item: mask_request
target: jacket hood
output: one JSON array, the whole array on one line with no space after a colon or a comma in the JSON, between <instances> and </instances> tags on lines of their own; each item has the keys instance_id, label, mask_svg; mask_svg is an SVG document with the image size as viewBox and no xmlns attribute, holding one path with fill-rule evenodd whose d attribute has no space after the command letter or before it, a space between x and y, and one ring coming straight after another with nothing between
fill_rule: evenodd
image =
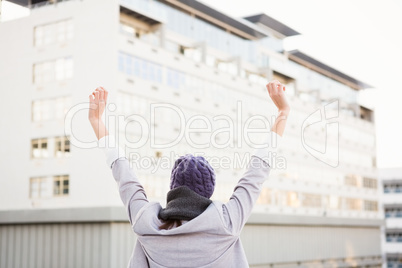
<instances>
[{"instance_id":1,"label":"jacket hood","mask_svg":"<svg viewBox=\"0 0 402 268\"><path fill-rule=\"evenodd\" d=\"M218 260L222 258L226 258L225 254L238 238L232 235L230 231L223 225L224 219L218 209L222 210L222 204L214 200L202 214L178 227L168 230L160 230L158 227L164 223L157 217L162 208L160 204L155 202L150 203L142 208L138 214L136 220L133 225L134 232L138 235L138 240L149 261L160 267L208 267L211 263L205 263L206 259ZM204 257L209 255L209 259Z\"/></svg>"}]
</instances>

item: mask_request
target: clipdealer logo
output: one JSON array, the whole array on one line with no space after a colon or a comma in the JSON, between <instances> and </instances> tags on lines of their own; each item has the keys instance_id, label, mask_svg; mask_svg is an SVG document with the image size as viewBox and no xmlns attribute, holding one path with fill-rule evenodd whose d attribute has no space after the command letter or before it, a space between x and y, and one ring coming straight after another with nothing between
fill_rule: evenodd
<instances>
[{"instance_id":1,"label":"clipdealer logo","mask_svg":"<svg viewBox=\"0 0 402 268\"><path fill-rule=\"evenodd\" d=\"M334 100L319 109L309 115L303 122L301 129L301 141L304 148L307 152L318 160L332 167L337 167L339 164L339 121L338 123L339 115L339 100ZM324 142L323 146L318 146L310 139L304 133L310 128L325 128L325 132L323 138Z\"/></svg>"}]
</instances>

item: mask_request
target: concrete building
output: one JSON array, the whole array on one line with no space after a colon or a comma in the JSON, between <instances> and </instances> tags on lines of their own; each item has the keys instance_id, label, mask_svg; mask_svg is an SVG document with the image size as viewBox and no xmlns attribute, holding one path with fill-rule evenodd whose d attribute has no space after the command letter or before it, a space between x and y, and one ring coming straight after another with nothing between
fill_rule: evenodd
<instances>
[{"instance_id":1,"label":"concrete building","mask_svg":"<svg viewBox=\"0 0 402 268\"><path fill-rule=\"evenodd\" d=\"M26 1L11 1L30 7L30 16L0 24L0 35L4 41L0 43L0 85L3 95L1 108L2 125L8 127L0 134L3 140L0 197L0 267L122 267L128 262L135 239L126 217L111 173L101 152L96 147L96 140L87 119L88 95L100 84L110 91L109 104L105 118L110 129L125 149L151 200L164 202L169 186L170 170L175 156L187 153L204 153L207 158L216 159L217 185L213 198L227 201L245 167L244 163L262 134L251 131L248 136L243 135L245 129L266 128L275 110L264 87L268 80L276 79L285 84L292 110L285 135L275 159L275 165L242 235L243 244L251 267L381 267L381 227L383 214L379 207L379 190L377 176L373 111L358 104L358 91L370 86L299 51L283 51L283 39L300 33L264 14L239 19L233 18L198 1L167 0L159 1L138 0Z\"/></svg>"},{"instance_id":2,"label":"concrete building","mask_svg":"<svg viewBox=\"0 0 402 268\"><path fill-rule=\"evenodd\" d=\"M383 226L383 233L382 246L384 259L386 260L383 267L394 268L402 267L402 168L387 168L385 169L379 169L379 176L382 186L383 193L382 198L382 207L384 211L386 222L385 226Z\"/></svg>"}]
</instances>

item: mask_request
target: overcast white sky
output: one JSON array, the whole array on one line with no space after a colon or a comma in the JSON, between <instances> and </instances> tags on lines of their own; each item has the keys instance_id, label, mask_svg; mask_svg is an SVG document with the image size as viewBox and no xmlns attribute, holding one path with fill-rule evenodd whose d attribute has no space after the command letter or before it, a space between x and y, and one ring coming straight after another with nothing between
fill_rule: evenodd
<instances>
[{"instance_id":1,"label":"overcast white sky","mask_svg":"<svg viewBox=\"0 0 402 268\"><path fill-rule=\"evenodd\" d=\"M402 1L398 0L333 0L329 1L315 0L218 0L201 0L205 3L229 15L236 17L242 17L263 12L302 33L300 37L290 38L286 41L287 49L297 48L317 59L354 77L374 86L375 89L365 90L361 95L361 102L374 108L376 112L378 167L402 167L402 88L401 84L402 70ZM3 1L2 14L3 20L15 15L19 11L15 11L9 3Z\"/></svg>"}]
</instances>

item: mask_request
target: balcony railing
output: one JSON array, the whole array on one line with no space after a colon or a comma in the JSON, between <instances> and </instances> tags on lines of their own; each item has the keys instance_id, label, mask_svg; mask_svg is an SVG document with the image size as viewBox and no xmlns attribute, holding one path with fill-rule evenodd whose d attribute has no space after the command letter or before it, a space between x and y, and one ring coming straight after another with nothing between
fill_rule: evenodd
<instances>
[{"instance_id":1,"label":"balcony railing","mask_svg":"<svg viewBox=\"0 0 402 268\"><path fill-rule=\"evenodd\" d=\"M58 3L70 1L72 0L54 0L52 1L47 1L37 2L39 3L29 5L28 8L32 10L33 9L34 9L46 6L53 5L57 5Z\"/></svg>"},{"instance_id":2,"label":"balcony railing","mask_svg":"<svg viewBox=\"0 0 402 268\"><path fill-rule=\"evenodd\" d=\"M390 211L392 212L385 212L385 218L402 218L402 212L394 212Z\"/></svg>"},{"instance_id":3,"label":"balcony railing","mask_svg":"<svg viewBox=\"0 0 402 268\"><path fill-rule=\"evenodd\" d=\"M384 186L384 193L388 194L389 193L402 193L402 187L398 186L399 187L395 187L385 188Z\"/></svg>"},{"instance_id":4,"label":"balcony railing","mask_svg":"<svg viewBox=\"0 0 402 268\"><path fill-rule=\"evenodd\" d=\"M165 10L163 4L160 3L156 1L142 0L120 0L120 3L128 8L129 8L141 14L145 15L149 17L154 18L158 21L167 22L167 14Z\"/></svg>"},{"instance_id":5,"label":"balcony railing","mask_svg":"<svg viewBox=\"0 0 402 268\"><path fill-rule=\"evenodd\" d=\"M387 234L386 238L386 242L391 243L402 243L402 236L388 236Z\"/></svg>"},{"instance_id":6,"label":"balcony railing","mask_svg":"<svg viewBox=\"0 0 402 268\"><path fill-rule=\"evenodd\" d=\"M387 268L402 268L402 263L398 264L394 263L388 263L387 266Z\"/></svg>"}]
</instances>

